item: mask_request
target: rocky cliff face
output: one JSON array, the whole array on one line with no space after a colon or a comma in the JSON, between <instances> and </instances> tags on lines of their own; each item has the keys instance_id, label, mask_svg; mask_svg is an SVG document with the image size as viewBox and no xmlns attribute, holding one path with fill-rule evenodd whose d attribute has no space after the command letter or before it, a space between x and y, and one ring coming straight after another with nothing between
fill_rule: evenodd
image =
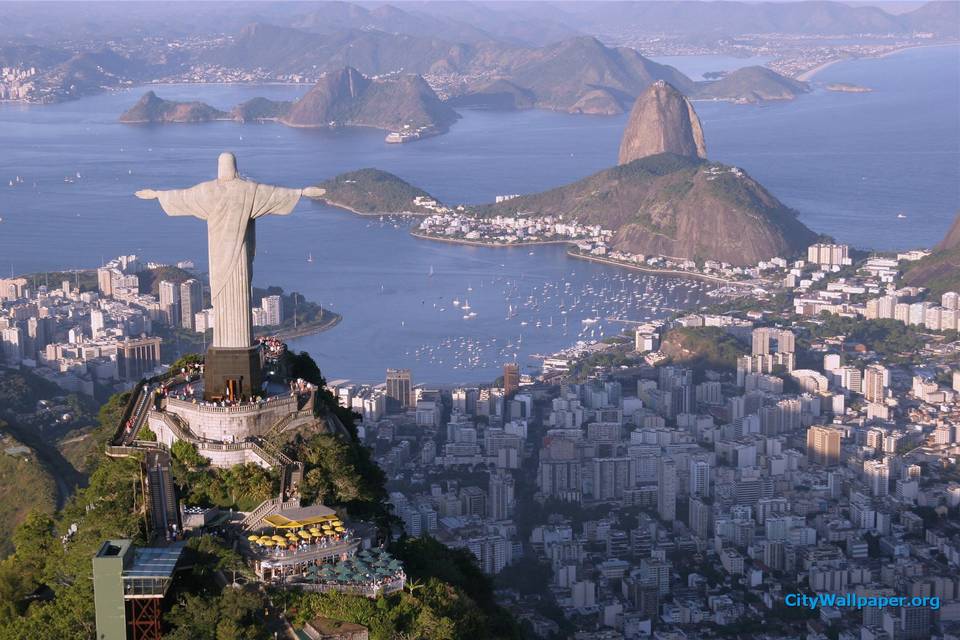
<instances>
[{"instance_id":1,"label":"rocky cliff face","mask_svg":"<svg viewBox=\"0 0 960 640\"><path fill-rule=\"evenodd\" d=\"M930 255L912 265L905 274L905 283L914 286L921 286L928 287L933 295L939 295L946 291L960 291L960 214L959 212L953 224L942 241L935 247Z\"/></svg>"},{"instance_id":2,"label":"rocky cliff face","mask_svg":"<svg viewBox=\"0 0 960 640\"><path fill-rule=\"evenodd\" d=\"M178 102L165 100L159 97L152 91L148 91L133 107L120 116L120 121L124 123L181 123L204 122L214 120L229 119L231 115L201 102Z\"/></svg>"},{"instance_id":3,"label":"rocky cliff face","mask_svg":"<svg viewBox=\"0 0 960 640\"><path fill-rule=\"evenodd\" d=\"M668 153L691 158L706 158L706 147L700 122L689 100L670 84L662 80L658 80L649 86L637 99L631 111L619 150L619 164L626 164L638 159L662 153Z\"/></svg>"},{"instance_id":4,"label":"rocky cliff face","mask_svg":"<svg viewBox=\"0 0 960 640\"><path fill-rule=\"evenodd\" d=\"M337 126L364 126L392 130L408 127L415 128L427 127L443 131L459 117L447 104L443 104L421 76L409 75L383 80L372 80L350 66L339 71L328 73L304 96L293 103L281 121L292 126L314 127Z\"/></svg>"}]
</instances>

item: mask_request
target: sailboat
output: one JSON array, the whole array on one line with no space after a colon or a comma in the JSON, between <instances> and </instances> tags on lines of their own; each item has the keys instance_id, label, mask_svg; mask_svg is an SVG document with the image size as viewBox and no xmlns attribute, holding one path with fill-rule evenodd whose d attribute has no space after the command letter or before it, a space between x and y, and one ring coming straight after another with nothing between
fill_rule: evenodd
<instances>
[{"instance_id":1,"label":"sailboat","mask_svg":"<svg viewBox=\"0 0 960 640\"><path fill-rule=\"evenodd\" d=\"M434 274L434 269L433 265L431 265L428 273L428 277L432 277Z\"/></svg>"},{"instance_id":2,"label":"sailboat","mask_svg":"<svg viewBox=\"0 0 960 640\"><path fill-rule=\"evenodd\" d=\"M308 253L307 261L308 263L312 263L314 260L312 254L313 253Z\"/></svg>"}]
</instances>

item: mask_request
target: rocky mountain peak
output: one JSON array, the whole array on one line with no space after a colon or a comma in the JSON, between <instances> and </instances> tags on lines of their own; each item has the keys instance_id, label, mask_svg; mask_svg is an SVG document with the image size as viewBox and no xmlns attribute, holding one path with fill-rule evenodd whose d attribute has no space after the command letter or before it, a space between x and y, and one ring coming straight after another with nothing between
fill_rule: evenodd
<instances>
[{"instance_id":1,"label":"rocky mountain peak","mask_svg":"<svg viewBox=\"0 0 960 640\"><path fill-rule=\"evenodd\" d=\"M692 158L706 158L706 148L700 121L690 101L679 91L663 79L654 82L639 96L633 105L621 143L619 154L619 164L626 164L635 160L665 152Z\"/></svg>"}]
</instances>

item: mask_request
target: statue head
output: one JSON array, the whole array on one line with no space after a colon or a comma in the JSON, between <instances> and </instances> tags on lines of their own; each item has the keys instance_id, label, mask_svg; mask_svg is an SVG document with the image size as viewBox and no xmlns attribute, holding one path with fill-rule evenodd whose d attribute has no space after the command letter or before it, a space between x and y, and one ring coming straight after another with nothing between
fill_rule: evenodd
<instances>
[{"instance_id":1,"label":"statue head","mask_svg":"<svg viewBox=\"0 0 960 640\"><path fill-rule=\"evenodd\" d=\"M237 172L236 159L233 153L225 152L220 154L218 161L218 180L232 180L237 178Z\"/></svg>"}]
</instances>

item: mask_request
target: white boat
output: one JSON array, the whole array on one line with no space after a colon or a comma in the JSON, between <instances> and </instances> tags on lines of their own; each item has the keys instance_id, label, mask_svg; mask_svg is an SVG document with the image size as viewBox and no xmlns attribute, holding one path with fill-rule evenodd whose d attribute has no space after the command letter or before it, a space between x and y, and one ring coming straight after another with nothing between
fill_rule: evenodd
<instances>
[{"instance_id":1,"label":"white boat","mask_svg":"<svg viewBox=\"0 0 960 640\"><path fill-rule=\"evenodd\" d=\"M307 262L311 264L314 260L312 254L313 253L309 253L307 258Z\"/></svg>"},{"instance_id":2,"label":"white boat","mask_svg":"<svg viewBox=\"0 0 960 640\"><path fill-rule=\"evenodd\" d=\"M907 217L904 213L900 212L902 213L898 213L896 217L899 219L904 219Z\"/></svg>"}]
</instances>

